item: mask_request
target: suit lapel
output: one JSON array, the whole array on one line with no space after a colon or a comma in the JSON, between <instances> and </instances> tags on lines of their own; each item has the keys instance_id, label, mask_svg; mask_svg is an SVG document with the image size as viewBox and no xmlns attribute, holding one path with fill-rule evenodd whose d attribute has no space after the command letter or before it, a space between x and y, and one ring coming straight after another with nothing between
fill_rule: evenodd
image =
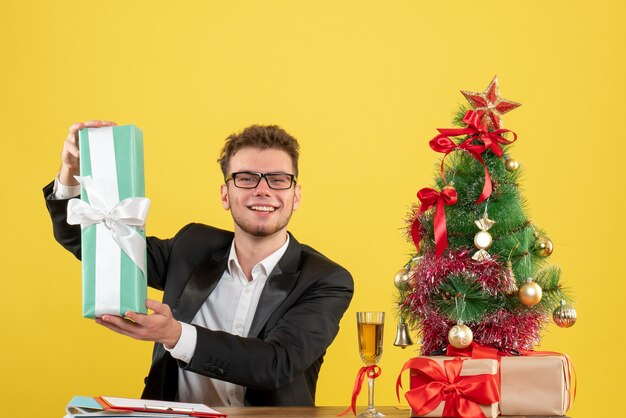
<instances>
[{"instance_id":1,"label":"suit lapel","mask_svg":"<svg viewBox=\"0 0 626 418\"><path fill-rule=\"evenodd\" d=\"M248 334L251 338L258 336L271 315L285 299L289 294L295 285L300 273L298 268L301 250L301 246L294 237L290 233L290 243L285 253L269 276L260 297L252 324Z\"/></svg>"},{"instance_id":2,"label":"suit lapel","mask_svg":"<svg viewBox=\"0 0 626 418\"><path fill-rule=\"evenodd\" d=\"M225 253L220 253L207 258L191 275L184 288L182 295L174 306L174 311L176 319L190 324L196 314L214 289L225 271L228 257L228 249Z\"/></svg>"}]
</instances>

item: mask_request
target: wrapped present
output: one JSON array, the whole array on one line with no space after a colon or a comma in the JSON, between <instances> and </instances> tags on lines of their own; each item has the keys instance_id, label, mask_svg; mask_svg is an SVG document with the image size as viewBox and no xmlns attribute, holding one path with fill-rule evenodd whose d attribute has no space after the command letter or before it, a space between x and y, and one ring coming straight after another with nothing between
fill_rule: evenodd
<instances>
[{"instance_id":1,"label":"wrapped present","mask_svg":"<svg viewBox=\"0 0 626 418\"><path fill-rule=\"evenodd\" d=\"M145 222L150 201L144 197L143 132L131 125L125 126L83 129L79 131L80 163L81 176L76 178L81 185L81 198L70 200L68 207L68 223L81 224L83 298L83 316L89 318L100 317L105 314L122 316L128 311L147 313L145 302L147 296Z\"/></svg>"},{"instance_id":2,"label":"wrapped present","mask_svg":"<svg viewBox=\"0 0 626 418\"><path fill-rule=\"evenodd\" d=\"M557 353L547 355L536 355L531 354L519 357L501 357L501 394L500 409L502 415L564 415L570 407L570 394L571 390L570 365L568 357Z\"/></svg>"},{"instance_id":3,"label":"wrapped present","mask_svg":"<svg viewBox=\"0 0 626 418\"><path fill-rule=\"evenodd\" d=\"M449 345L447 352L448 356L460 356L464 357L497 359L499 363L501 386L500 410L502 415L564 415L570 407L575 391L575 385L572 381L573 367L568 356L557 352L523 350L520 356L509 356L494 349L474 342L469 346L460 350Z\"/></svg>"},{"instance_id":4,"label":"wrapped present","mask_svg":"<svg viewBox=\"0 0 626 418\"><path fill-rule=\"evenodd\" d=\"M467 417L498 417L498 403L500 396L498 381L498 360L486 359L456 358L439 356L411 358L404 366L403 370L410 369L410 390L405 393L405 397L411 408L411 416L440 417L446 416ZM401 387L401 381L399 376L396 391Z\"/></svg>"}]
</instances>

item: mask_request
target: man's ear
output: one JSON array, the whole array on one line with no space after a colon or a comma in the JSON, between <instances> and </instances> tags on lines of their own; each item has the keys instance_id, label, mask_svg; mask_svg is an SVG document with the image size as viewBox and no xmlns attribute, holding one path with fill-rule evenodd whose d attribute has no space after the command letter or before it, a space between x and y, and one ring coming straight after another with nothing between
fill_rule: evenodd
<instances>
[{"instance_id":1,"label":"man's ear","mask_svg":"<svg viewBox=\"0 0 626 418\"><path fill-rule=\"evenodd\" d=\"M225 210L229 210L230 208L230 204L228 194L228 188L226 184L222 184L220 188L221 200L222 205Z\"/></svg>"},{"instance_id":2,"label":"man's ear","mask_svg":"<svg viewBox=\"0 0 626 418\"><path fill-rule=\"evenodd\" d=\"M301 187L300 185L296 185L294 190L293 207L293 211L297 210L299 206L301 198Z\"/></svg>"}]
</instances>

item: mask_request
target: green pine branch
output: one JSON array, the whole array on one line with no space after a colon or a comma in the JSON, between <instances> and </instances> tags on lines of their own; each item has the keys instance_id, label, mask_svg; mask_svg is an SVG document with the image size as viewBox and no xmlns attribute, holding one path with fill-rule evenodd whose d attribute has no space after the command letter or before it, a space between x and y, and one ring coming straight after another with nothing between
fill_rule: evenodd
<instances>
[{"instance_id":1,"label":"green pine branch","mask_svg":"<svg viewBox=\"0 0 626 418\"><path fill-rule=\"evenodd\" d=\"M462 275L450 275L439 287L438 291L440 296L436 304L441 313L453 321L472 322L478 322L488 314L498 309L502 306L502 300L496 296L487 294L479 283L475 281L473 277Z\"/></svg>"}]
</instances>

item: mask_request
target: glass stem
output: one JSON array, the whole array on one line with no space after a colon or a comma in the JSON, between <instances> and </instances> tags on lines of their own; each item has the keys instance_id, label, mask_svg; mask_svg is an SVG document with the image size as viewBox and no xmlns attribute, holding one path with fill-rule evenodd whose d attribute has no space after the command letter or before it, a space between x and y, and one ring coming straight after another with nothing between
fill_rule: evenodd
<instances>
[{"instance_id":1,"label":"glass stem","mask_svg":"<svg viewBox=\"0 0 626 418\"><path fill-rule=\"evenodd\" d=\"M368 410L372 411L375 410L374 403L374 379L368 377Z\"/></svg>"}]
</instances>

